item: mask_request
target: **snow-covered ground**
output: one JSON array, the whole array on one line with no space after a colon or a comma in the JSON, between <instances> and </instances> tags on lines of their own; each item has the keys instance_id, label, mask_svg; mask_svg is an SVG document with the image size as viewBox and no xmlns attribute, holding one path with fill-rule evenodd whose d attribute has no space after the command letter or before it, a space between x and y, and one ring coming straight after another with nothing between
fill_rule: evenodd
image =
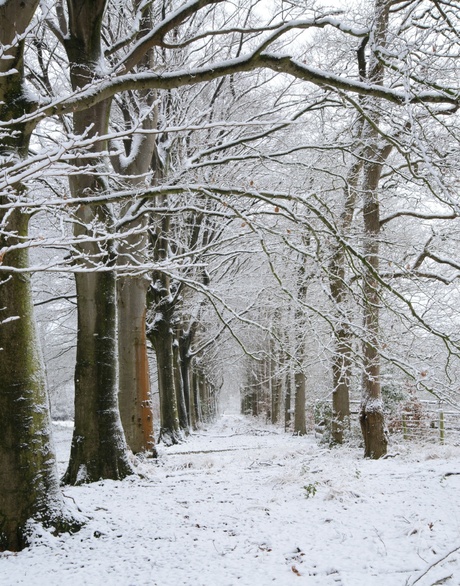
<instances>
[{"instance_id":1,"label":"snow-covered ground","mask_svg":"<svg viewBox=\"0 0 460 586\"><path fill-rule=\"evenodd\" d=\"M160 448L160 464L145 461L138 464L140 475L121 482L105 481L86 486L65 489L65 493L90 518L79 534L54 537L43 531L33 547L19 554L0 553L0 586L78 586L82 585L127 586L260 586L270 585L347 586L460 585L460 447L391 445L392 457L379 461L364 461L358 448L329 449L316 443L313 437L293 437L238 416L223 416L216 424L190 438L187 443L171 448ZM55 426L60 467L63 471L68 454L69 428Z\"/></svg>"}]
</instances>

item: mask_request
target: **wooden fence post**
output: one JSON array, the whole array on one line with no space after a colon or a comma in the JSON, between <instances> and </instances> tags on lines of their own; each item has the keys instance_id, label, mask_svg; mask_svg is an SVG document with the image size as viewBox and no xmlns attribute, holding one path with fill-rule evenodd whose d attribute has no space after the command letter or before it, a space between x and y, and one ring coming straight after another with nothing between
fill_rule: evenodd
<instances>
[{"instance_id":1,"label":"wooden fence post","mask_svg":"<svg viewBox=\"0 0 460 586\"><path fill-rule=\"evenodd\" d=\"M406 418L406 414L404 413L402 413L402 418L403 434L403 438L404 440L408 440L408 431Z\"/></svg>"},{"instance_id":2,"label":"wooden fence post","mask_svg":"<svg viewBox=\"0 0 460 586\"><path fill-rule=\"evenodd\" d=\"M440 443L444 445L445 435L445 431L444 412L440 410L439 415L439 425L440 439Z\"/></svg>"}]
</instances>

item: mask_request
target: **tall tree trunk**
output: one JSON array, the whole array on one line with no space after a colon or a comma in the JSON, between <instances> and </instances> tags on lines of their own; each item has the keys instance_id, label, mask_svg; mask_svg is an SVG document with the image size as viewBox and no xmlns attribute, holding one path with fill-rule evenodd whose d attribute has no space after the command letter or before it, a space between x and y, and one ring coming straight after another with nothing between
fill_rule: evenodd
<instances>
[{"instance_id":1,"label":"tall tree trunk","mask_svg":"<svg viewBox=\"0 0 460 586\"><path fill-rule=\"evenodd\" d=\"M146 332L147 294L150 282L146 275L126 274L119 274L117 282L118 322L119 400L121 418L127 442L133 453L147 452L155 457L152 403L150 395L150 379ZM151 113L142 120L142 129L147 131L143 136L138 134L124 141L127 150L123 165L121 159L114 159L115 168L128 185L133 187L145 185L146 178L151 168L152 160L156 147L156 134L147 132L155 129L157 125L157 109L154 105L156 93L148 90L137 95L129 94L126 100L140 99L140 107L149 109ZM149 239L147 231L148 219L145 215L123 224L122 229L127 233L120 241L118 247L118 265L144 264L148 254ZM140 30L144 33L152 28L151 6L148 2L143 8ZM152 51L148 51L140 61L141 68L154 68ZM133 127L137 121L131 120L128 107L123 111L128 126ZM124 208L121 215L122 219L129 217L132 207L129 202ZM133 4L136 10L140 9L141 0L134 0Z\"/></svg>"},{"instance_id":2,"label":"tall tree trunk","mask_svg":"<svg viewBox=\"0 0 460 586\"><path fill-rule=\"evenodd\" d=\"M57 532L77 530L82 524L67 509L60 491L53 443L51 437L51 424L49 410L49 400L33 312L32 294L29 273L7 273L2 273L0 284L0 490L0 550L18 551L27 545L27 522L32 519L52 528ZM0 232L0 247L12 246L27 239L28 217L17 209L8 219L5 227L8 231L17 232L18 238L3 238ZM3 263L16 269L28 269L28 253L24 248L5 254ZM6 198L0 196L0 203L4 205ZM0 224L4 219L4 211L0 215Z\"/></svg>"},{"instance_id":3,"label":"tall tree trunk","mask_svg":"<svg viewBox=\"0 0 460 586\"><path fill-rule=\"evenodd\" d=\"M303 332L296 332L294 374L294 389L295 393L294 400L294 434L299 435L306 435L306 416L305 412L306 406L306 376L304 370L304 366L306 350ZM297 293L299 302L304 303L307 295L306 268L305 264L301 264L298 276ZM295 323L302 323L303 315L302 310L299 308L295 310Z\"/></svg>"},{"instance_id":4,"label":"tall tree trunk","mask_svg":"<svg viewBox=\"0 0 460 586\"><path fill-rule=\"evenodd\" d=\"M147 452L155 456L155 445L153 433L153 421L152 406L150 394L150 381L147 350L146 323L146 298L149 281L144 277L118 278L117 285L118 313L118 348L119 370L119 406L122 423L128 445L134 453Z\"/></svg>"},{"instance_id":5,"label":"tall tree trunk","mask_svg":"<svg viewBox=\"0 0 460 586\"><path fill-rule=\"evenodd\" d=\"M159 439L167 445L171 445L183 441L183 435L180 427L175 374L174 338L175 326L173 318L176 301L171 291L170 277L162 271L153 271L152 276L152 283L149 293L149 299L152 310L152 323L148 331L148 336L154 346L157 360L158 382L160 401L160 430ZM155 261L159 263L165 262L169 254L170 218L166 215L160 219L153 235L153 252Z\"/></svg>"},{"instance_id":6,"label":"tall tree trunk","mask_svg":"<svg viewBox=\"0 0 460 586\"><path fill-rule=\"evenodd\" d=\"M0 264L14 270L0 273L0 550L19 551L28 545L28 522L35 521L52 528L56 532L79 530L82 522L68 510L60 490L52 439L48 396L42 359L35 325L27 248L14 248L27 242L29 218L26 212L18 208L13 211L5 207L17 198L26 196L26 187L17 184L11 191L0 193L0 250L7 250L1 255ZM12 123L9 128L4 127L0 134L0 158L17 160L27 156L32 128L13 122L32 110L36 105L25 97L23 64L24 34L37 8L38 1L23 2L8 0L0 6L0 43L6 50L0 62L0 121ZM2 176L8 173L7 163L2 169Z\"/></svg>"},{"instance_id":7,"label":"tall tree trunk","mask_svg":"<svg viewBox=\"0 0 460 586\"><path fill-rule=\"evenodd\" d=\"M282 384L280 375L276 372L272 372L271 405L271 423L275 424L279 423L281 414L282 392ZM280 367L282 365L278 364L276 366ZM272 360L272 368L274 366Z\"/></svg>"},{"instance_id":8,"label":"tall tree trunk","mask_svg":"<svg viewBox=\"0 0 460 586\"><path fill-rule=\"evenodd\" d=\"M146 330L147 295L151 280L144 274L129 274L119 275L117 281L119 394L120 414L127 442L133 453L148 452L152 455L156 455L154 437L152 404L150 394L150 382ZM134 273L136 263L144 264L148 252L149 238L147 232L148 221L145 216L124 224L123 229L128 233L119 242L117 250L118 266L133 265ZM144 139L137 155L130 165L124 168L117 164L119 173L132 177L125 181L130 185L135 186L143 182L145 174L149 171L153 151L155 147L154 135L147 135ZM147 130L155 127L155 121L147 117L142 127ZM122 212L122 218L130 213L132 206L128 204Z\"/></svg>"},{"instance_id":9,"label":"tall tree trunk","mask_svg":"<svg viewBox=\"0 0 460 586\"><path fill-rule=\"evenodd\" d=\"M193 410L193 395L191 392L190 384L191 374L191 365L192 359L189 353L191 345L193 327L190 326L186 333L183 330L179 336L179 347L180 367L184 400L187 414L187 423L189 428L193 428L192 416Z\"/></svg>"},{"instance_id":10,"label":"tall tree trunk","mask_svg":"<svg viewBox=\"0 0 460 586\"><path fill-rule=\"evenodd\" d=\"M352 345L347 307L348 297L346 278L346 259L344 245L338 241L329 267L330 275L330 285L331 295L334 301L337 318L337 324L333 332L334 340L334 353L332 361L332 379L333 383L332 406L333 415L332 420L331 438L333 443L343 444L344 432L349 427L350 407L351 359ZM340 238L346 238L352 223L356 199L356 188L362 163L359 158L351 167L347 177L347 184L344 189L345 203L338 227Z\"/></svg>"},{"instance_id":11,"label":"tall tree trunk","mask_svg":"<svg viewBox=\"0 0 460 586\"><path fill-rule=\"evenodd\" d=\"M75 263L80 270L76 274L78 313L77 356L75 375L75 423L69 465L63 481L72 484L97 481L101 478L121 479L133 472L129 459L119 414L118 401L117 327L116 318L116 276L114 247L109 235L112 221L108 206L84 205L84 198L99 191L104 186L97 176L83 172L69 177L73 197L82 197L82 203L76 213L74 228L75 237L80 240L77 246ZM96 70L99 66L101 58L101 24L106 0L88 1L68 0L69 24L69 34L64 40L69 61L73 89L84 87L97 77ZM81 112L74 113L74 131L76 135L99 136L106 134L110 107L110 101L106 101ZM105 150L107 145L100 141L92 146L94 170L101 161L97 153ZM83 163L76 161L77 167L90 164L87 158Z\"/></svg>"},{"instance_id":12,"label":"tall tree trunk","mask_svg":"<svg viewBox=\"0 0 460 586\"><path fill-rule=\"evenodd\" d=\"M295 374L295 401L294 424L294 435L304 435L307 433L306 428L306 417L305 413L306 395L306 375L299 369Z\"/></svg>"},{"instance_id":13,"label":"tall tree trunk","mask_svg":"<svg viewBox=\"0 0 460 586\"><path fill-rule=\"evenodd\" d=\"M202 422L203 421L201 404L200 399L200 394L199 389L200 385L199 378L199 370L195 362L193 370L192 378L193 384L193 390L194 412L194 416L195 424L194 429L197 429Z\"/></svg>"},{"instance_id":14,"label":"tall tree trunk","mask_svg":"<svg viewBox=\"0 0 460 586\"><path fill-rule=\"evenodd\" d=\"M387 441L381 392L379 343L379 327L380 289L377 277L379 272L379 243L380 221L379 207L377 190L383 163L389 154L389 147L387 151L375 152L368 152L367 156L372 158L364 162L363 186L365 190L363 211L365 231L364 254L367 264L364 271L363 290L364 320L363 359L364 364L363 381L363 397L360 412L360 423L365 445L365 457L378 459L387 453Z\"/></svg>"},{"instance_id":15,"label":"tall tree trunk","mask_svg":"<svg viewBox=\"0 0 460 586\"><path fill-rule=\"evenodd\" d=\"M180 428L176 389L175 368L174 352L173 347L174 339L172 327L169 317L168 307L159 305L157 308L157 317L155 319L154 329L149 330L148 335L155 350L157 362L159 397L160 395L160 427L159 440L169 446L175 444L180 443L183 439L183 435Z\"/></svg>"},{"instance_id":16,"label":"tall tree trunk","mask_svg":"<svg viewBox=\"0 0 460 586\"><path fill-rule=\"evenodd\" d=\"M391 151L391 146L379 147L379 136L377 130L379 119L378 107L371 99L367 106L368 117L373 123L365 122L363 136L365 147L363 166L363 207L364 235L363 252L367 263L364 269L363 282L364 322L363 357L364 364L363 375L363 397L360 412L360 423L365 445L365 457L378 459L387 453L387 441L381 392L379 344L379 318L380 296L378 276L379 272L379 250L380 216L378 189L382 167ZM385 47L390 4L390 0L376 0L375 7L376 22L373 35L372 49ZM383 83L383 66L377 55L371 55L368 79L374 83Z\"/></svg>"},{"instance_id":17,"label":"tall tree trunk","mask_svg":"<svg viewBox=\"0 0 460 586\"><path fill-rule=\"evenodd\" d=\"M284 415L284 425L285 431L288 431L291 425L291 393L292 395L291 388L292 388L291 381L291 373L289 369L285 377L285 392Z\"/></svg>"},{"instance_id":18,"label":"tall tree trunk","mask_svg":"<svg viewBox=\"0 0 460 586\"><path fill-rule=\"evenodd\" d=\"M205 423L209 422L210 418L210 403L209 390L207 382L206 377L202 369L200 367L198 379L199 383L199 391L200 401L202 416L202 421Z\"/></svg>"},{"instance_id":19,"label":"tall tree trunk","mask_svg":"<svg viewBox=\"0 0 460 586\"><path fill-rule=\"evenodd\" d=\"M179 425L181 429L185 434L189 434L189 428L187 407L185 398L184 387L181 370L179 345L176 333L176 338L173 342L173 348L174 370L176 393L177 403L178 407Z\"/></svg>"}]
</instances>

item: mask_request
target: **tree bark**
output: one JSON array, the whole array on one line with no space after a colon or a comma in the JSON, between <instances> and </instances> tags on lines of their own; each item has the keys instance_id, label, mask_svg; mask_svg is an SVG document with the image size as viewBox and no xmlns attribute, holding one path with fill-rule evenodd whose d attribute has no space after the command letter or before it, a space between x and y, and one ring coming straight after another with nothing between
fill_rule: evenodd
<instances>
[{"instance_id":1,"label":"tree bark","mask_svg":"<svg viewBox=\"0 0 460 586\"><path fill-rule=\"evenodd\" d=\"M150 394L150 376L148 362L146 330L147 296L150 280L145 274L119 275L117 280L118 322L119 399L121 418L127 442L133 453L146 452L155 457L156 453L154 437L152 404ZM149 108L151 113L143 118L142 127L146 134L124 139L127 163L122 164L121 158L114 160L117 172L123 177L129 187L144 186L151 167L152 160L156 147L156 135L147 131L155 130L157 123L157 108L153 106L157 93L148 91L136 96L129 94L127 101L138 99L140 103L139 108ZM148 254L149 239L147 231L148 218L146 214L123 225L123 229L126 233L118 244L118 265L130 265L144 264ZM142 21L140 27L141 35L152 28L151 5L147 4L143 7ZM148 51L139 62L140 68L154 68L152 51ZM137 122L131 119L129 108L125 108L123 113L127 126L134 127ZM129 202L122 211L121 220L130 215L132 207ZM140 7L140 0L133 1L136 12Z\"/></svg>"},{"instance_id":2,"label":"tree bark","mask_svg":"<svg viewBox=\"0 0 460 586\"><path fill-rule=\"evenodd\" d=\"M383 162L377 162L378 154L374 152L373 161L367 160L364 164L364 175L365 199L363 209L365 232L364 253L367 263L364 273L363 289L364 317L363 360L364 364L363 381L363 397L360 412L360 423L365 445L365 457L378 459L387 453L387 440L385 428L381 390L379 344L379 317L380 299L379 284L376 277L379 271L379 244L380 220L377 190Z\"/></svg>"},{"instance_id":3,"label":"tree bark","mask_svg":"<svg viewBox=\"0 0 460 586\"><path fill-rule=\"evenodd\" d=\"M33 314L32 294L29 273L2 273L0 285L0 513L0 551L8 550L17 551L28 545L27 526L29 520L38 521L58 532L78 530L82 523L68 511L60 491L53 443L51 437L51 423L49 411L49 399L46 386L43 364ZM17 209L10 217L7 223L8 231L17 231L21 243L27 238L28 217ZM4 255L3 264L17 268L28 268L28 250L21 249ZM14 245L14 241L0 237L0 247ZM6 198L0 197L2 205ZM4 219L0 213L0 222Z\"/></svg>"},{"instance_id":4,"label":"tree bark","mask_svg":"<svg viewBox=\"0 0 460 586\"><path fill-rule=\"evenodd\" d=\"M171 321L169 318L169 308L165 305L157 305L157 315L155 319L154 329L149 330L148 335L155 350L157 361L158 383L160 402L160 426L159 441L162 441L167 446L179 443L183 440L183 435L180 428L177 398L175 372L175 365L173 345L174 339Z\"/></svg>"},{"instance_id":5,"label":"tree bark","mask_svg":"<svg viewBox=\"0 0 460 586\"><path fill-rule=\"evenodd\" d=\"M295 401L294 424L294 435L306 435L306 417L305 413L306 391L306 379L305 374L301 371L297 371L295 374Z\"/></svg>"},{"instance_id":6,"label":"tree bark","mask_svg":"<svg viewBox=\"0 0 460 586\"><path fill-rule=\"evenodd\" d=\"M331 434L332 443L342 444L344 439L344 432L349 428L350 406L351 360L352 345L347 307L348 297L346 278L346 260L344 247L341 242L337 242L330 266L330 285L331 295L334 301L337 318L337 324L333 332L334 340L334 355L332 361L332 379L333 383L332 406L333 412ZM344 190L345 203L338 227L340 238L346 238L352 224L356 198L356 190L362 163L360 159L352 164L347 180L347 184Z\"/></svg>"},{"instance_id":7,"label":"tree bark","mask_svg":"<svg viewBox=\"0 0 460 586\"><path fill-rule=\"evenodd\" d=\"M118 306L118 346L119 368L119 406L122 423L128 445L134 453L147 452L152 455L156 454L153 432L153 418L150 391L150 381L147 351L146 322L146 297L149 281L144 277L118 278L117 286Z\"/></svg>"},{"instance_id":8,"label":"tree bark","mask_svg":"<svg viewBox=\"0 0 460 586\"><path fill-rule=\"evenodd\" d=\"M187 407L185 397L184 388L184 384L181 371L180 356L179 344L177 335L176 333L176 338L173 342L173 348L174 370L176 392L176 396L178 408L179 425L181 430L187 435L190 433L189 427Z\"/></svg>"},{"instance_id":9,"label":"tree bark","mask_svg":"<svg viewBox=\"0 0 460 586\"><path fill-rule=\"evenodd\" d=\"M133 473L121 424L118 407L118 381L116 305L116 276L114 247L109 235L112 221L110 210L107 206L84 205L84 197L105 188L98 176L83 172L70 177L72 196L82 198L82 203L75 214L74 233L81 241L75 249L75 263L80 270L76 275L78 312L77 355L75 375L75 423L69 464L63 482L74 484L97 481L101 478L120 479ZM64 42L69 60L72 85L74 89L84 87L96 78L101 58L101 24L106 0L68 0L69 33ZM74 113L74 131L76 135L98 136L106 134L111 102L106 100L86 110ZM95 143L91 149L94 156L92 161L75 161L76 167L93 163L95 170L101 161L98 153L107 149L103 141ZM93 240L102 237L102 243Z\"/></svg>"},{"instance_id":10,"label":"tree bark","mask_svg":"<svg viewBox=\"0 0 460 586\"><path fill-rule=\"evenodd\" d=\"M193 334L193 326L190 326L187 332L182 331L179 337L179 347L180 367L183 390L184 401L185 403L187 415L187 424L189 428L193 428L193 395L191 392L191 365L192 359L189 353Z\"/></svg>"},{"instance_id":11,"label":"tree bark","mask_svg":"<svg viewBox=\"0 0 460 586\"><path fill-rule=\"evenodd\" d=\"M377 130L379 115L377 105L371 101L365 105L370 122L364 123L363 138L365 146L363 165L363 209L364 231L363 253L366 260L363 279L364 327L363 352L363 395L359 418L365 446L365 456L376 460L387 453L387 442L381 392L379 344L379 320L380 296L378 276L379 272L380 226L380 211L378 189L383 165L391 151L391 146L379 147L379 136ZM372 49L385 47L390 5L390 0L375 0L375 26L371 45ZM371 55L368 79L377 85L383 82L383 65L376 55Z\"/></svg>"},{"instance_id":12,"label":"tree bark","mask_svg":"<svg viewBox=\"0 0 460 586\"><path fill-rule=\"evenodd\" d=\"M285 379L285 393L284 416L284 425L285 431L288 431L291 425L291 393L292 395L291 372L287 371Z\"/></svg>"},{"instance_id":13,"label":"tree bark","mask_svg":"<svg viewBox=\"0 0 460 586\"><path fill-rule=\"evenodd\" d=\"M306 435L306 416L305 412L306 402L306 376L303 368L306 353L305 342L302 332L295 332L295 351L294 374L294 434L299 435ZM303 303L307 297L306 264L301 264L298 275L297 292L299 302ZM302 323L303 314L301 309L297 308L294 313L296 323ZM302 254L301 260L305 261Z\"/></svg>"},{"instance_id":14,"label":"tree bark","mask_svg":"<svg viewBox=\"0 0 460 586\"><path fill-rule=\"evenodd\" d=\"M19 247L28 241L29 215L18 207L13 211L3 208L0 212L0 249L11 249L0 256L0 264L26 272L2 272L0 278L0 550L19 551L28 545L30 522L39 522L56 532L79 530L83 522L67 508L60 490L54 448L51 436L49 401L44 370L34 318L28 249ZM4 58L0 60L0 121L11 122L10 128L3 128L0 134L0 159L18 159L27 157L31 128L14 121L33 109L36 105L25 97L23 64L24 34L38 6L38 1L19 2L10 0L0 6L0 44L6 48ZM14 199L27 195L25 186L15 185L10 193L0 193L0 205L5 206ZM0 162L2 173L8 174L7 164Z\"/></svg>"},{"instance_id":15,"label":"tree bark","mask_svg":"<svg viewBox=\"0 0 460 586\"><path fill-rule=\"evenodd\" d=\"M152 308L151 326L148 331L148 336L155 350L157 360L158 382L160 401L160 428L159 439L167 445L172 445L183 441L183 434L180 427L175 374L176 364L173 346L175 342L174 334L175 330L174 318L175 301L171 289L170 277L162 271L153 271L152 276L152 283L149 293L149 301ZM160 219L153 235L153 253L155 261L159 263L166 261L169 253L170 219L167 215Z\"/></svg>"}]
</instances>

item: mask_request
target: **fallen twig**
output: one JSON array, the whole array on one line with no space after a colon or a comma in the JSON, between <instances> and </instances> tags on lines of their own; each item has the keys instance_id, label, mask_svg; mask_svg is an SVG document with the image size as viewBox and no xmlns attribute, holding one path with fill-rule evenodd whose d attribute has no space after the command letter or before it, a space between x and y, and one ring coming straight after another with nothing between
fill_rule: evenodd
<instances>
[{"instance_id":1,"label":"fallen twig","mask_svg":"<svg viewBox=\"0 0 460 586\"><path fill-rule=\"evenodd\" d=\"M460 550L460 546L457 546L457 547L450 551L441 558L429 565L427 569L414 580L410 586L413 586L418 582L434 567L443 561L447 558L452 554L459 550Z\"/></svg>"}]
</instances>

